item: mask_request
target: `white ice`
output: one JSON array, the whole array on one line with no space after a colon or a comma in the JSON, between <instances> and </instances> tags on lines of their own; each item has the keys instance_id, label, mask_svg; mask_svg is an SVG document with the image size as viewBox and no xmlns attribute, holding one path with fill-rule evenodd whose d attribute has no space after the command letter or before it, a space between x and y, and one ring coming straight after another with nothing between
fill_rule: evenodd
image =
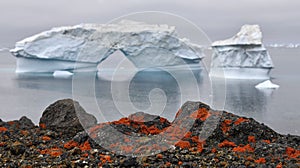
<instances>
[{"instance_id":1,"label":"white ice","mask_svg":"<svg viewBox=\"0 0 300 168\"><path fill-rule=\"evenodd\" d=\"M68 78L74 75L72 74L74 73L72 73L68 71L54 71L53 76L56 78Z\"/></svg>"},{"instance_id":2,"label":"white ice","mask_svg":"<svg viewBox=\"0 0 300 168\"><path fill-rule=\"evenodd\" d=\"M267 80L263 82L256 85L255 88L260 89L275 89L279 88L279 85L277 85L273 83L269 80Z\"/></svg>"},{"instance_id":3,"label":"white ice","mask_svg":"<svg viewBox=\"0 0 300 168\"><path fill-rule=\"evenodd\" d=\"M225 40L213 42L212 46L213 52L211 64L211 70L210 75L213 76L228 78L245 79L264 79L269 78L269 74L270 70L274 67L272 60L268 52L262 43L262 33L258 25L244 25L241 29L236 35L231 38ZM217 71L219 73L213 73Z\"/></svg>"},{"instance_id":4,"label":"white ice","mask_svg":"<svg viewBox=\"0 0 300 168\"><path fill-rule=\"evenodd\" d=\"M45 60L56 60L96 64L100 63L117 50L121 51L137 68L158 67L180 65L187 63L199 63L200 59L202 59L204 55L200 46L193 44L184 38L180 38L177 33L175 27L166 25L155 25L138 22L128 21L122 21L115 24L83 24L72 26L54 28L48 31L43 32L27 38L21 41L17 42L15 48L9 51L18 58L25 58ZM17 70L22 71L23 68L20 64ZM53 72L53 68L49 67L49 72ZM63 69L54 69L58 71ZM46 66L42 69L46 70Z\"/></svg>"}]
</instances>

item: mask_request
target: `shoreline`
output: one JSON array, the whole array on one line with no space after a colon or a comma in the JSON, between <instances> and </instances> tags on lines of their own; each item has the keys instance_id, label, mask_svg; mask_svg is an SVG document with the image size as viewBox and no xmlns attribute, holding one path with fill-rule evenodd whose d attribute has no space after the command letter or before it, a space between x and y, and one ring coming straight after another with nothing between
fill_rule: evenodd
<instances>
[{"instance_id":1,"label":"shoreline","mask_svg":"<svg viewBox=\"0 0 300 168\"><path fill-rule=\"evenodd\" d=\"M0 119L0 167L41 167L45 166L58 167L170 167L193 167L197 166L210 167L262 167L266 166L277 167L298 167L300 163L300 136L279 134L263 124L259 123L253 119L239 116L223 111L216 111L201 102L188 102L183 105L172 122L164 118L140 112L131 115L116 121L98 124L94 117L86 113L80 104L69 99L57 101L46 108L40 121L39 126L35 126L30 119L23 117L19 120L5 122ZM108 128L113 128L121 132L122 137L111 133ZM143 137L144 142L135 141L129 137ZM158 137L162 140L159 144L150 140ZM77 119L78 110L82 120ZM202 134L201 129L209 135ZM84 123L85 131L80 123ZM209 132L208 128L214 128Z\"/></svg>"}]
</instances>

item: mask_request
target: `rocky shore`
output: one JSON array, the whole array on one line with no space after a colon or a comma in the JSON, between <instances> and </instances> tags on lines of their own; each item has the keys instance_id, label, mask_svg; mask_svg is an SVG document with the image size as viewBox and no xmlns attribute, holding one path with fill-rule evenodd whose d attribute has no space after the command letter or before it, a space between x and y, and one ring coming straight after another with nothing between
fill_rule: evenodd
<instances>
[{"instance_id":1,"label":"rocky shore","mask_svg":"<svg viewBox=\"0 0 300 168\"><path fill-rule=\"evenodd\" d=\"M263 124L259 123L253 119L239 116L226 112L213 110L208 106L200 102L186 102L177 113L175 119L171 122L164 118L139 112L116 121L104 123L98 123L95 117L85 112L83 108L76 102L69 99L57 101L45 109L38 126L34 125L29 118L23 117L19 120L5 122L0 119L0 167L22 167L26 168L35 167L149 167L278 167L300 167L300 137L292 135L282 135L277 133Z\"/></svg>"}]
</instances>

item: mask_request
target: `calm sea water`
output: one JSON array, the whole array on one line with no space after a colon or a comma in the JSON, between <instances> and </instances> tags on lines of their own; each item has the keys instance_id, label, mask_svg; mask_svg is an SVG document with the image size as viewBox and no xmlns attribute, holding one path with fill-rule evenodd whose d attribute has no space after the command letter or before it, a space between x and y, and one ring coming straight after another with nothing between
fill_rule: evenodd
<instances>
[{"instance_id":1,"label":"calm sea water","mask_svg":"<svg viewBox=\"0 0 300 168\"><path fill-rule=\"evenodd\" d=\"M94 114L100 122L105 121L111 121L138 111L143 111L154 114L163 116L172 121L177 111L184 102L188 100L202 101L218 109L223 109L236 114L254 118L260 122L264 123L280 133L300 135L300 117L298 96L300 95L300 78L298 73L300 72L300 66L298 66L300 49L296 48L289 49L285 48L268 48L276 68L271 73L273 82L280 85L280 88L276 90L258 90L254 87L261 80L226 80L226 85L224 85L225 81L210 81L205 68L189 70L156 71L131 71L125 68L116 73L112 68L116 66L116 59L108 60L100 65L101 71L97 74L93 73L83 77L76 74L73 78L63 79L54 78L49 74L19 76L14 73L15 65L15 58L6 51L0 52L1 59L0 64L0 72L1 76L0 89L1 93L0 100L1 104L0 111L0 118L3 120L9 120L18 119L22 116L27 116L37 123L44 109L50 104L59 99L68 98L76 98L88 112ZM209 58L206 58L206 65L209 65ZM212 83L217 86L212 88Z\"/></svg>"}]
</instances>

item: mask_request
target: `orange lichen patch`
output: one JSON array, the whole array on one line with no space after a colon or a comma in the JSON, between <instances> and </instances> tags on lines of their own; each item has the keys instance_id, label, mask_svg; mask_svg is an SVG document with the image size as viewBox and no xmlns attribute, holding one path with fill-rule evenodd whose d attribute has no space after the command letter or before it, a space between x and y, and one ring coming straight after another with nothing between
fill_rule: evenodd
<instances>
[{"instance_id":1,"label":"orange lichen patch","mask_svg":"<svg viewBox=\"0 0 300 168\"><path fill-rule=\"evenodd\" d=\"M167 119L160 117L160 123L169 123L169 121Z\"/></svg>"},{"instance_id":2,"label":"orange lichen patch","mask_svg":"<svg viewBox=\"0 0 300 168\"><path fill-rule=\"evenodd\" d=\"M248 145L235 147L233 149L234 152L252 152L255 150L249 145L251 144L246 144Z\"/></svg>"},{"instance_id":3,"label":"orange lichen patch","mask_svg":"<svg viewBox=\"0 0 300 168\"><path fill-rule=\"evenodd\" d=\"M223 147L234 147L237 145L233 142L231 142L227 140L224 140L224 141L218 144L218 147L222 148Z\"/></svg>"},{"instance_id":4,"label":"orange lichen patch","mask_svg":"<svg viewBox=\"0 0 300 168\"><path fill-rule=\"evenodd\" d=\"M203 108L199 108L199 109L191 114L190 117L194 119L199 119L203 121L204 121L211 115L208 111L207 109Z\"/></svg>"},{"instance_id":5,"label":"orange lichen patch","mask_svg":"<svg viewBox=\"0 0 300 168\"><path fill-rule=\"evenodd\" d=\"M0 147L2 147L6 145L6 143L4 142L0 142Z\"/></svg>"},{"instance_id":6,"label":"orange lichen patch","mask_svg":"<svg viewBox=\"0 0 300 168\"><path fill-rule=\"evenodd\" d=\"M101 155L101 163L100 161L99 166L101 166L107 162L111 163L112 162L111 157L112 156L106 155Z\"/></svg>"},{"instance_id":7,"label":"orange lichen patch","mask_svg":"<svg viewBox=\"0 0 300 168\"><path fill-rule=\"evenodd\" d=\"M211 152L214 153L218 152L217 151L216 148L212 148Z\"/></svg>"},{"instance_id":8,"label":"orange lichen patch","mask_svg":"<svg viewBox=\"0 0 300 168\"><path fill-rule=\"evenodd\" d=\"M25 136L28 136L29 134L30 133L26 130L21 130L20 133Z\"/></svg>"},{"instance_id":9,"label":"orange lichen patch","mask_svg":"<svg viewBox=\"0 0 300 168\"><path fill-rule=\"evenodd\" d=\"M98 130L99 129L103 128L106 124L107 123L100 123L102 124L98 124L90 128L89 127L89 132L92 133Z\"/></svg>"},{"instance_id":10,"label":"orange lichen patch","mask_svg":"<svg viewBox=\"0 0 300 168\"><path fill-rule=\"evenodd\" d=\"M48 154L52 156L52 157L56 157L60 156L63 152L61 148L55 147L52 148L43 150L40 151L41 154Z\"/></svg>"},{"instance_id":11,"label":"orange lichen patch","mask_svg":"<svg viewBox=\"0 0 300 168\"><path fill-rule=\"evenodd\" d=\"M288 157L292 158L296 158L300 156L300 150L297 150L293 148L289 147L286 148L286 153L288 156Z\"/></svg>"},{"instance_id":12,"label":"orange lichen patch","mask_svg":"<svg viewBox=\"0 0 300 168\"><path fill-rule=\"evenodd\" d=\"M171 163L170 162L166 162L165 165L166 167L170 167L171 165Z\"/></svg>"},{"instance_id":13,"label":"orange lichen patch","mask_svg":"<svg viewBox=\"0 0 300 168\"><path fill-rule=\"evenodd\" d=\"M11 121L7 122L10 126L14 125L16 123L14 121Z\"/></svg>"},{"instance_id":14,"label":"orange lichen patch","mask_svg":"<svg viewBox=\"0 0 300 168\"><path fill-rule=\"evenodd\" d=\"M181 140L179 141L174 145L181 148L182 149L190 148L191 146L189 141L185 141Z\"/></svg>"},{"instance_id":15,"label":"orange lichen patch","mask_svg":"<svg viewBox=\"0 0 300 168\"><path fill-rule=\"evenodd\" d=\"M277 164L276 168L282 168L283 167L281 162L278 164Z\"/></svg>"},{"instance_id":16,"label":"orange lichen patch","mask_svg":"<svg viewBox=\"0 0 300 168\"><path fill-rule=\"evenodd\" d=\"M130 139L128 137L124 137L124 142L130 142Z\"/></svg>"},{"instance_id":17,"label":"orange lichen patch","mask_svg":"<svg viewBox=\"0 0 300 168\"><path fill-rule=\"evenodd\" d=\"M148 128L148 132L153 135L154 135L158 134L162 131L160 130L155 126L153 125Z\"/></svg>"},{"instance_id":18,"label":"orange lichen patch","mask_svg":"<svg viewBox=\"0 0 300 168\"><path fill-rule=\"evenodd\" d=\"M52 139L48 136L43 136L42 139L44 141L50 141Z\"/></svg>"},{"instance_id":19,"label":"orange lichen patch","mask_svg":"<svg viewBox=\"0 0 300 168\"><path fill-rule=\"evenodd\" d=\"M260 158L258 159L253 162L261 164L266 163L266 162L265 158Z\"/></svg>"},{"instance_id":20,"label":"orange lichen patch","mask_svg":"<svg viewBox=\"0 0 300 168\"><path fill-rule=\"evenodd\" d=\"M225 119L223 123L222 121L221 128L223 132L224 133L225 133L230 130L230 126L229 126L232 122L232 120Z\"/></svg>"},{"instance_id":21,"label":"orange lichen patch","mask_svg":"<svg viewBox=\"0 0 300 168\"><path fill-rule=\"evenodd\" d=\"M184 137L185 138L190 138L192 134L193 133L189 131L189 132L186 133Z\"/></svg>"},{"instance_id":22,"label":"orange lichen patch","mask_svg":"<svg viewBox=\"0 0 300 168\"><path fill-rule=\"evenodd\" d=\"M42 123L40 123L39 126L40 128L45 129L46 129L46 124Z\"/></svg>"},{"instance_id":23,"label":"orange lichen patch","mask_svg":"<svg viewBox=\"0 0 300 168\"><path fill-rule=\"evenodd\" d=\"M120 120L112 122L114 124L118 125L122 124L126 125L130 125L130 119L126 118L121 118Z\"/></svg>"},{"instance_id":24,"label":"orange lichen patch","mask_svg":"<svg viewBox=\"0 0 300 168\"><path fill-rule=\"evenodd\" d=\"M246 160L251 161L254 159L250 156L249 155L246 159Z\"/></svg>"},{"instance_id":25,"label":"orange lichen patch","mask_svg":"<svg viewBox=\"0 0 300 168\"><path fill-rule=\"evenodd\" d=\"M0 127L0 132L6 132L8 129L4 127Z\"/></svg>"},{"instance_id":26,"label":"orange lichen patch","mask_svg":"<svg viewBox=\"0 0 300 168\"><path fill-rule=\"evenodd\" d=\"M69 149L71 149L78 146L78 143L72 140L68 141L68 142L64 144L64 148Z\"/></svg>"},{"instance_id":27,"label":"orange lichen patch","mask_svg":"<svg viewBox=\"0 0 300 168\"><path fill-rule=\"evenodd\" d=\"M179 160L178 165L182 165L183 163L184 162L180 161Z\"/></svg>"},{"instance_id":28,"label":"orange lichen patch","mask_svg":"<svg viewBox=\"0 0 300 168\"><path fill-rule=\"evenodd\" d=\"M248 142L252 142L255 143L256 142L255 137L256 136L248 136Z\"/></svg>"},{"instance_id":29,"label":"orange lichen patch","mask_svg":"<svg viewBox=\"0 0 300 168\"><path fill-rule=\"evenodd\" d=\"M79 146L79 148L83 151L91 150L91 147L89 142L87 141L84 142L84 143Z\"/></svg>"},{"instance_id":30,"label":"orange lichen patch","mask_svg":"<svg viewBox=\"0 0 300 168\"><path fill-rule=\"evenodd\" d=\"M158 154L155 156L159 159L162 159L163 157L163 155L162 154Z\"/></svg>"},{"instance_id":31,"label":"orange lichen patch","mask_svg":"<svg viewBox=\"0 0 300 168\"><path fill-rule=\"evenodd\" d=\"M264 142L268 144L272 143L271 142L270 140L261 140Z\"/></svg>"},{"instance_id":32,"label":"orange lichen patch","mask_svg":"<svg viewBox=\"0 0 300 168\"><path fill-rule=\"evenodd\" d=\"M250 120L240 117L242 118L238 118L234 123L236 125L238 125L243 122L249 121Z\"/></svg>"},{"instance_id":33,"label":"orange lichen patch","mask_svg":"<svg viewBox=\"0 0 300 168\"><path fill-rule=\"evenodd\" d=\"M133 151L133 147L131 146L121 146L121 148L120 146L121 150L125 152L125 153L129 153Z\"/></svg>"},{"instance_id":34,"label":"orange lichen patch","mask_svg":"<svg viewBox=\"0 0 300 168\"><path fill-rule=\"evenodd\" d=\"M84 157L88 157L90 155L87 153L85 153L80 156Z\"/></svg>"}]
</instances>

